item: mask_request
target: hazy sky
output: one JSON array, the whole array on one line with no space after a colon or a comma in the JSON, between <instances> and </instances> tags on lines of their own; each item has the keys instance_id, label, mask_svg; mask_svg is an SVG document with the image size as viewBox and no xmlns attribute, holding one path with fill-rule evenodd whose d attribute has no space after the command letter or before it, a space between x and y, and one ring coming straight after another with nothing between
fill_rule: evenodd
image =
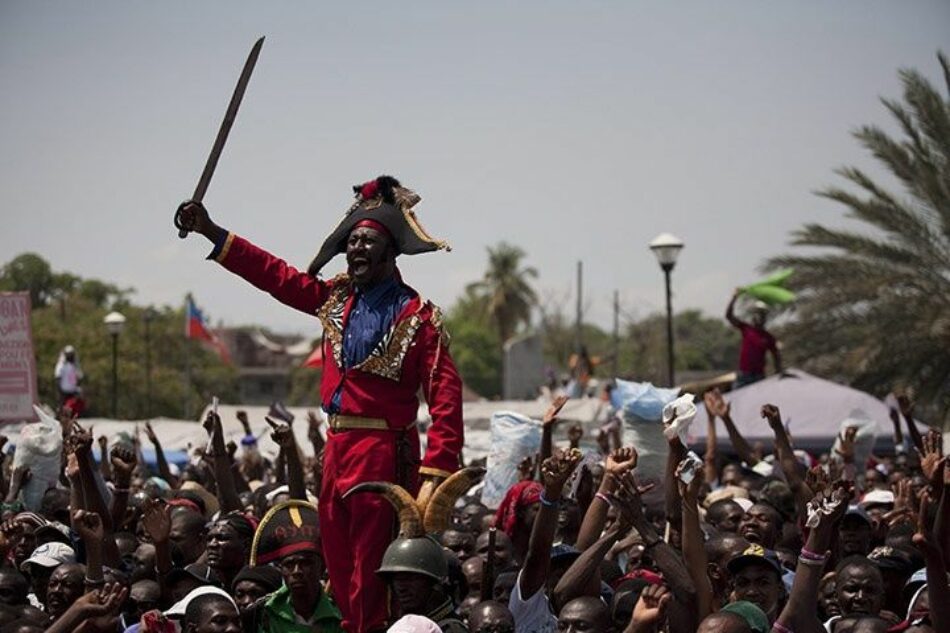
<instances>
[{"instance_id":1,"label":"hazy sky","mask_svg":"<svg viewBox=\"0 0 950 633\"><path fill-rule=\"evenodd\" d=\"M423 196L418 215L430 232L451 242L455 250L399 260L406 281L444 307L484 271L487 246L505 240L521 246L540 273L539 294L562 299L570 311L575 260L584 259L589 318L607 326L613 289L620 289L624 312L639 316L663 308L662 276L646 244L660 232L672 231L687 243L674 273L675 306L721 312L734 286L755 280L761 260L786 248L789 232L808 220L841 224L842 210L810 193L836 181L832 168L851 163L878 173L849 132L864 122L894 128L877 97L901 95L897 68L915 66L943 88L935 51L950 48L950 2L613 2L427 3L45 2L0 0L0 261L27 250L40 252L55 268L137 287L136 302L179 303L188 290L217 323L256 323L315 336L319 329L313 318L291 311L203 258L209 249L202 237L179 241L171 222L175 207L195 186L245 57L257 36L268 38L205 202L218 222L304 269L351 200L350 186L384 172L395 175ZM343 269L339 258L325 272Z\"/></svg>"}]
</instances>

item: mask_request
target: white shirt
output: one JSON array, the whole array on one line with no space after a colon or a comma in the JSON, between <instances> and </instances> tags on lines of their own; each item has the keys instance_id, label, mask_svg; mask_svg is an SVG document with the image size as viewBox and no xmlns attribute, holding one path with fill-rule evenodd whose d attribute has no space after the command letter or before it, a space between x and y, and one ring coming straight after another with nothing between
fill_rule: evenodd
<instances>
[{"instance_id":1,"label":"white shirt","mask_svg":"<svg viewBox=\"0 0 950 633\"><path fill-rule=\"evenodd\" d=\"M73 393L77 390L79 381L81 377L81 372L75 363L65 362L59 369L57 376L59 383L60 390L65 393Z\"/></svg>"},{"instance_id":2,"label":"white shirt","mask_svg":"<svg viewBox=\"0 0 950 633\"><path fill-rule=\"evenodd\" d=\"M526 600L521 597L520 583L523 571L519 572L510 597L508 607L513 616L516 627L516 633L554 633L557 629L557 619L551 611L549 601L542 587Z\"/></svg>"}]
</instances>

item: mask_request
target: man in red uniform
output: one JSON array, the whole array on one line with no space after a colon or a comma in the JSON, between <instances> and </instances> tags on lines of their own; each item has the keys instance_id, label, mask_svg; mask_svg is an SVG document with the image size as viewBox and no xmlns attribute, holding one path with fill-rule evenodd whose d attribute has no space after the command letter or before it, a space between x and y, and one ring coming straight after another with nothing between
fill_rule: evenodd
<instances>
[{"instance_id":1,"label":"man in red uniform","mask_svg":"<svg viewBox=\"0 0 950 633\"><path fill-rule=\"evenodd\" d=\"M429 495L438 483L457 469L463 440L461 397L461 381L450 356L440 310L403 283L395 262L397 254L413 254L449 248L423 230L412 209L421 198L391 177L385 175L354 188L356 200L304 273L214 223L202 205L189 201L179 208L182 226L207 237L215 245L210 258L287 305L316 316L322 321L324 366L319 394L329 420L319 507L324 552L332 593L343 615L345 629L358 633L384 629L388 617L387 590L375 572L393 536L395 513L386 501L375 495L355 495L343 500L344 492L364 481L391 481L422 497ZM432 423L427 434L427 450L420 464L420 442L415 423L420 389L428 402ZM325 281L317 278L318 271L338 253L346 253L347 272Z\"/></svg>"},{"instance_id":2,"label":"man in red uniform","mask_svg":"<svg viewBox=\"0 0 950 633\"><path fill-rule=\"evenodd\" d=\"M766 352L770 351L773 357L776 373L782 373L781 357L774 337L764 328L768 309L764 303L757 301L753 307L751 324L740 320L734 315L734 306L741 291L737 289L734 293L727 307L726 318L732 326L740 330L742 336L737 379L735 384L736 388L762 380L765 376Z\"/></svg>"}]
</instances>

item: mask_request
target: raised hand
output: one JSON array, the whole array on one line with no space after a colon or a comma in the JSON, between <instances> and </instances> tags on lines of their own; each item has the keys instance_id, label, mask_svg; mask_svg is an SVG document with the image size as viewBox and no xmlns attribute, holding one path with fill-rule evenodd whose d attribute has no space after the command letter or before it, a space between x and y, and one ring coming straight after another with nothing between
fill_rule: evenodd
<instances>
[{"instance_id":1,"label":"raised hand","mask_svg":"<svg viewBox=\"0 0 950 633\"><path fill-rule=\"evenodd\" d=\"M535 456L528 455L519 464L518 469L519 477L519 481L524 481L533 479L536 464L536 460Z\"/></svg>"},{"instance_id":2,"label":"raised hand","mask_svg":"<svg viewBox=\"0 0 950 633\"><path fill-rule=\"evenodd\" d=\"M211 233L216 226L211 220L208 211L201 202L190 200L185 200L178 208L175 217L175 225L179 230L183 230L187 232L196 232L212 239Z\"/></svg>"},{"instance_id":3,"label":"raised hand","mask_svg":"<svg viewBox=\"0 0 950 633\"><path fill-rule=\"evenodd\" d=\"M920 465L924 475L929 481L933 482L936 476L942 477L943 474L942 469L937 469L937 464L943 456L943 441L942 434L938 431L932 429L922 438L923 444L923 451L920 452Z\"/></svg>"},{"instance_id":4,"label":"raised hand","mask_svg":"<svg viewBox=\"0 0 950 633\"><path fill-rule=\"evenodd\" d=\"M912 419L915 407L915 403L911 397L907 394L902 394L897 396L898 405L903 416L908 419Z\"/></svg>"},{"instance_id":5,"label":"raised hand","mask_svg":"<svg viewBox=\"0 0 950 633\"><path fill-rule=\"evenodd\" d=\"M142 508L143 514L140 520L145 532L150 536L153 543L163 543L168 541L169 537L171 524L170 513L170 507L158 500L151 499L147 499L143 504Z\"/></svg>"},{"instance_id":6,"label":"raised hand","mask_svg":"<svg viewBox=\"0 0 950 633\"><path fill-rule=\"evenodd\" d=\"M570 449L566 451L556 450L552 456L544 460L540 469L545 492L545 497L551 500L559 498L564 486L583 456L578 449Z\"/></svg>"},{"instance_id":7,"label":"raised hand","mask_svg":"<svg viewBox=\"0 0 950 633\"><path fill-rule=\"evenodd\" d=\"M632 615L631 624L634 631L656 631L665 618L668 607L672 599L672 594L664 585L648 585L641 593Z\"/></svg>"},{"instance_id":8,"label":"raised hand","mask_svg":"<svg viewBox=\"0 0 950 633\"><path fill-rule=\"evenodd\" d=\"M295 439L291 427L287 424L277 422L269 417L265 416L265 420L271 427L273 431L271 437L276 444L287 451L295 446Z\"/></svg>"},{"instance_id":9,"label":"raised hand","mask_svg":"<svg viewBox=\"0 0 950 633\"><path fill-rule=\"evenodd\" d=\"M702 464L695 462L688 458L681 461L678 465L675 472L677 485L682 502L691 507L696 507L698 504L698 496L704 479L700 476ZM683 482L681 476L684 472L691 469L694 471L691 479L688 484Z\"/></svg>"},{"instance_id":10,"label":"raised hand","mask_svg":"<svg viewBox=\"0 0 950 633\"><path fill-rule=\"evenodd\" d=\"M634 469L638 462L638 454L636 450L633 446L627 446L615 450L606 458L604 475L601 486L609 491L614 490L623 476Z\"/></svg>"},{"instance_id":11,"label":"raised hand","mask_svg":"<svg viewBox=\"0 0 950 633\"><path fill-rule=\"evenodd\" d=\"M129 480L137 464L137 456L135 452L131 447L118 444L112 448L110 456L110 462L117 478L125 481Z\"/></svg>"},{"instance_id":12,"label":"raised hand","mask_svg":"<svg viewBox=\"0 0 950 633\"><path fill-rule=\"evenodd\" d=\"M781 415L777 406L770 404L765 404L761 410L761 416L768 421L769 425L773 428L782 426Z\"/></svg>"},{"instance_id":13,"label":"raised hand","mask_svg":"<svg viewBox=\"0 0 950 633\"><path fill-rule=\"evenodd\" d=\"M232 440L226 444L226 448L229 459L233 460L238 448L237 444Z\"/></svg>"},{"instance_id":14,"label":"raised hand","mask_svg":"<svg viewBox=\"0 0 950 633\"><path fill-rule=\"evenodd\" d=\"M569 399L567 395L558 395L553 401L545 413L542 419L542 424L546 426L555 422L560 411Z\"/></svg>"},{"instance_id":15,"label":"raised hand","mask_svg":"<svg viewBox=\"0 0 950 633\"><path fill-rule=\"evenodd\" d=\"M572 446L577 446L582 438L583 436L583 427L579 424L575 424L568 428L567 433L568 439Z\"/></svg>"},{"instance_id":16,"label":"raised hand","mask_svg":"<svg viewBox=\"0 0 950 633\"><path fill-rule=\"evenodd\" d=\"M104 530L101 518L97 513L79 509L72 514L72 523L74 528L79 534L82 540L87 544L94 543L101 543L104 539Z\"/></svg>"},{"instance_id":17,"label":"raised hand","mask_svg":"<svg viewBox=\"0 0 950 633\"><path fill-rule=\"evenodd\" d=\"M5 554L14 548L23 536L24 530L23 524L13 519L9 519L0 524L0 553Z\"/></svg>"},{"instance_id":18,"label":"raised hand","mask_svg":"<svg viewBox=\"0 0 950 633\"><path fill-rule=\"evenodd\" d=\"M618 502L616 506L620 515L620 520L626 525L637 525L644 517L643 512L642 495L654 488L655 484L649 484L639 487L632 472L628 472L621 478L619 487L614 495Z\"/></svg>"},{"instance_id":19,"label":"raised hand","mask_svg":"<svg viewBox=\"0 0 950 633\"><path fill-rule=\"evenodd\" d=\"M850 426L845 429L843 434L839 436L839 446L837 452L845 463L850 463L854 461L854 456L856 437L859 428L855 426Z\"/></svg>"},{"instance_id":20,"label":"raised hand","mask_svg":"<svg viewBox=\"0 0 950 633\"><path fill-rule=\"evenodd\" d=\"M251 435L250 423L246 411L242 410L239 410L236 412L236 416L244 431L245 435Z\"/></svg>"},{"instance_id":21,"label":"raised hand","mask_svg":"<svg viewBox=\"0 0 950 633\"><path fill-rule=\"evenodd\" d=\"M320 433L320 428L322 424L321 418L312 411L308 411L308 439L313 443L318 443L322 441L322 436Z\"/></svg>"},{"instance_id":22,"label":"raised hand","mask_svg":"<svg viewBox=\"0 0 950 633\"><path fill-rule=\"evenodd\" d=\"M209 436L213 434L216 426L220 424L220 417L216 415L213 411L209 411L202 423L202 427L205 429Z\"/></svg>"},{"instance_id":23,"label":"raised hand","mask_svg":"<svg viewBox=\"0 0 950 633\"><path fill-rule=\"evenodd\" d=\"M710 416L723 418L729 415L730 411L730 404L724 398L718 388L716 388L705 392L703 397L705 405Z\"/></svg>"},{"instance_id":24,"label":"raised hand","mask_svg":"<svg viewBox=\"0 0 950 633\"><path fill-rule=\"evenodd\" d=\"M146 436L150 442L154 445L159 445L159 440L150 422L146 420L145 425L145 430Z\"/></svg>"}]
</instances>

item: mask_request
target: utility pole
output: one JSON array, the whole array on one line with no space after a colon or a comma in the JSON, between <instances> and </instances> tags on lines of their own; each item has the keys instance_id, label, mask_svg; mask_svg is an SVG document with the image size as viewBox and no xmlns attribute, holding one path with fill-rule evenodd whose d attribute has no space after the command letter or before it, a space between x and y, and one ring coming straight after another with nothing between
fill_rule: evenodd
<instances>
[{"instance_id":1,"label":"utility pole","mask_svg":"<svg viewBox=\"0 0 950 633\"><path fill-rule=\"evenodd\" d=\"M613 308L613 349L612 372L612 378L616 379L619 374L619 291L615 289L614 293Z\"/></svg>"},{"instance_id":2,"label":"utility pole","mask_svg":"<svg viewBox=\"0 0 950 633\"><path fill-rule=\"evenodd\" d=\"M577 261L577 294L576 311L575 334L575 351L579 352L583 344L582 329L583 283L583 265L582 261Z\"/></svg>"}]
</instances>

